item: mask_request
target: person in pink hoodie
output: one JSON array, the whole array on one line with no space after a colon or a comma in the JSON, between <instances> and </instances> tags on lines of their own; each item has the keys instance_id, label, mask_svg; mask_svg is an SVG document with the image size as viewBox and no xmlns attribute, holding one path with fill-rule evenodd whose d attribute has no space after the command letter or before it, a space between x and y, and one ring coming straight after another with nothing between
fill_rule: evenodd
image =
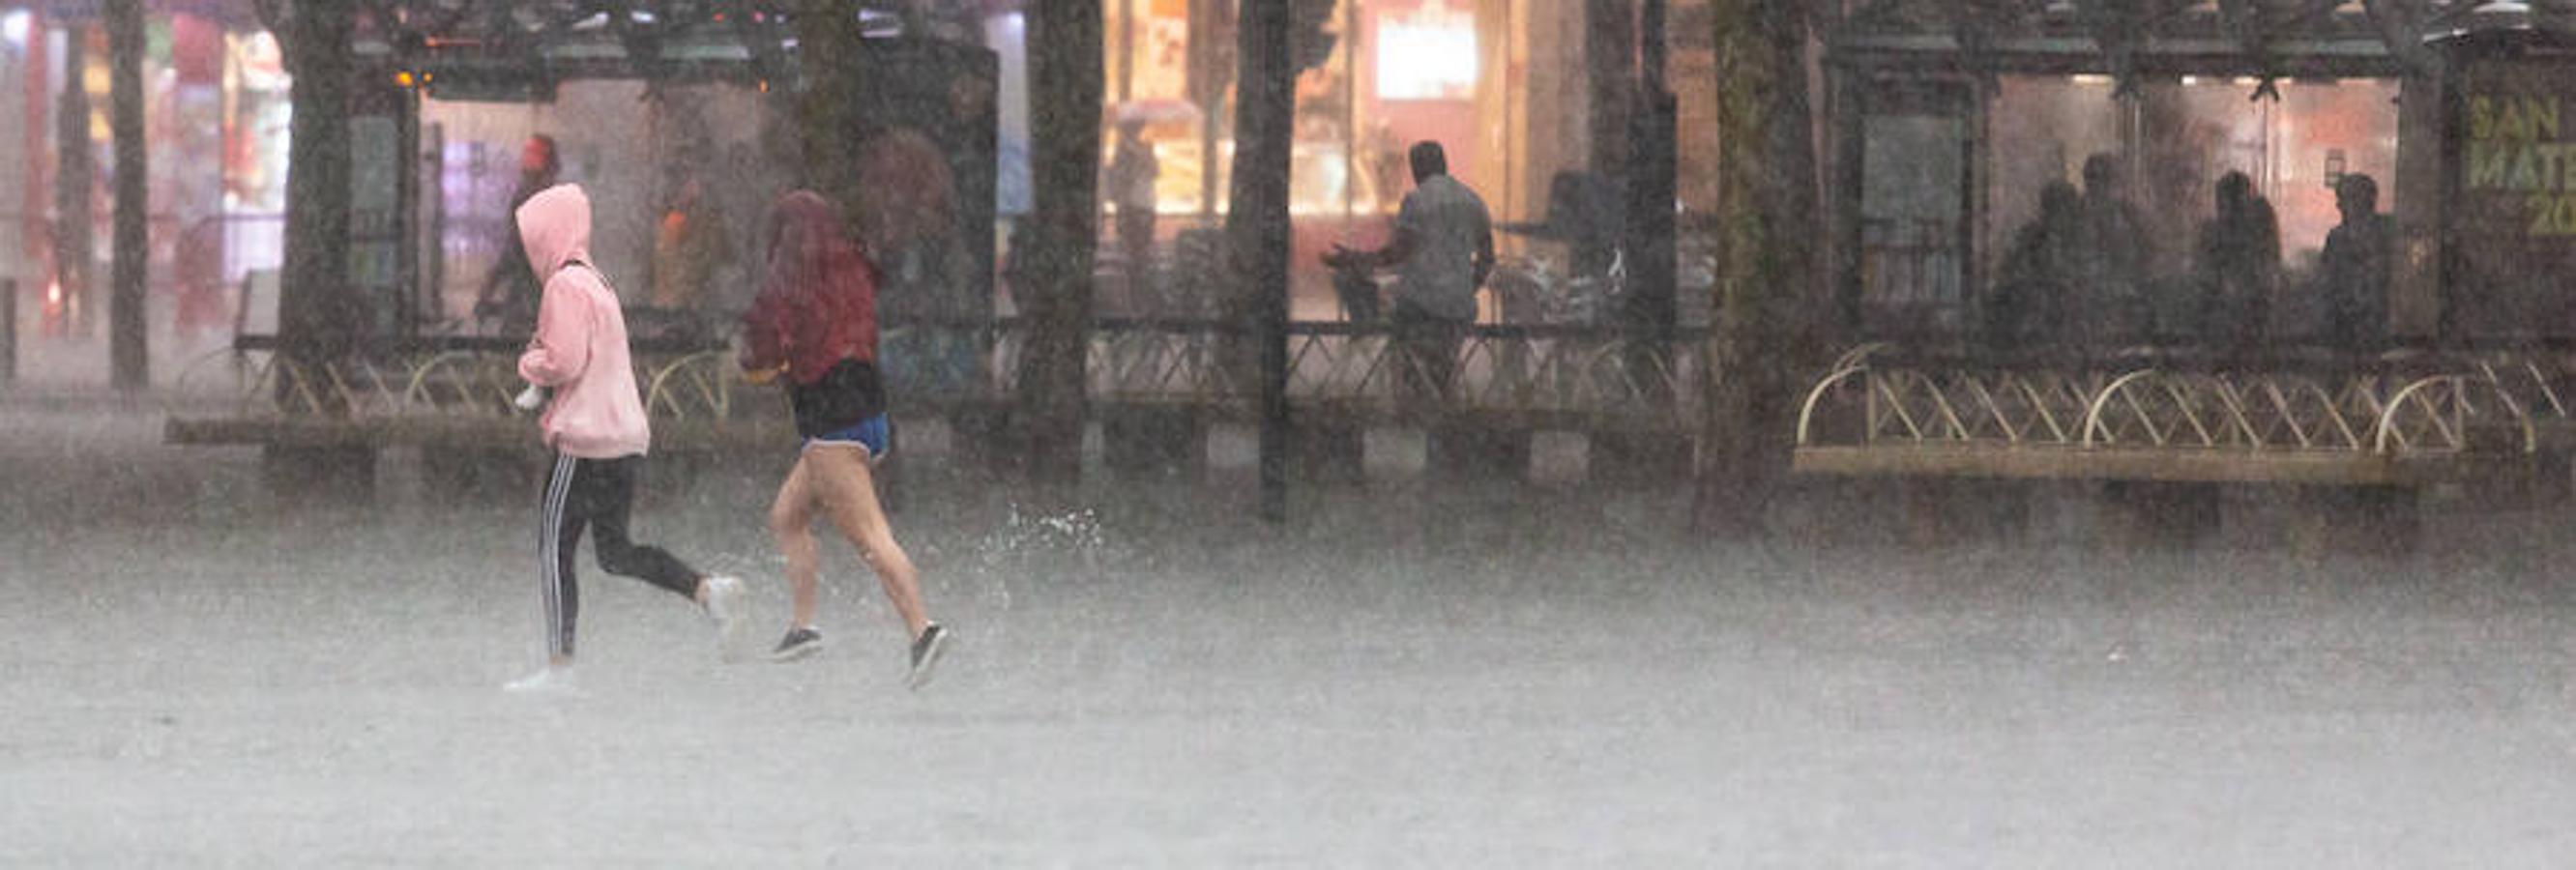
<instances>
[{"instance_id":1,"label":"person in pink hoodie","mask_svg":"<svg viewBox=\"0 0 2576 870\"><path fill-rule=\"evenodd\" d=\"M515 216L532 266L543 281L535 334L516 365L522 378L550 392L539 420L544 442L555 453L542 507L541 580L549 657L546 669L509 685L513 690L569 689L577 612L574 553L585 528L596 528L594 552L603 571L644 581L694 600L719 627L720 650L735 649L744 614L744 585L736 578L704 575L664 550L631 541L627 521L651 436L629 353L628 336L617 294L587 259L592 208L578 185L560 184L537 193L518 209Z\"/></svg>"}]
</instances>

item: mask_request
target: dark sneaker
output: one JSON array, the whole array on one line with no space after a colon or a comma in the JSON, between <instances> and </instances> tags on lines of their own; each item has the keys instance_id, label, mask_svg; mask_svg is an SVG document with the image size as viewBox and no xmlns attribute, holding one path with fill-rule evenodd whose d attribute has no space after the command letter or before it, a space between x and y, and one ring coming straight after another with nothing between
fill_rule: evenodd
<instances>
[{"instance_id":1,"label":"dark sneaker","mask_svg":"<svg viewBox=\"0 0 2576 870\"><path fill-rule=\"evenodd\" d=\"M798 627L787 632L769 657L773 661L783 662L799 659L820 651L824 645L823 637L817 629L810 627Z\"/></svg>"},{"instance_id":2,"label":"dark sneaker","mask_svg":"<svg viewBox=\"0 0 2576 870\"><path fill-rule=\"evenodd\" d=\"M928 684L933 674L933 669L943 653L950 633L943 627L931 622L913 642L910 648L910 667L906 680L907 688L916 690Z\"/></svg>"}]
</instances>

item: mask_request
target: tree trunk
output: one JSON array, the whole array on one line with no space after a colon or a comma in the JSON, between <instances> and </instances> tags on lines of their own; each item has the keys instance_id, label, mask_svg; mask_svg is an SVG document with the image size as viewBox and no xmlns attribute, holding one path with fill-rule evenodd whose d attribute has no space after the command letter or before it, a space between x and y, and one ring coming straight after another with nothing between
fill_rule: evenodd
<instances>
[{"instance_id":1,"label":"tree trunk","mask_svg":"<svg viewBox=\"0 0 2576 870\"><path fill-rule=\"evenodd\" d=\"M1250 299L1251 330L1259 349L1261 511L1266 519L1284 519L1289 427L1285 397L1287 355L1285 327L1287 321L1290 224L1288 204L1296 66L1292 56L1290 8L1284 3L1246 2L1241 9L1237 33L1236 147L1232 169L1226 230L1235 282Z\"/></svg>"},{"instance_id":2,"label":"tree trunk","mask_svg":"<svg viewBox=\"0 0 2576 870\"><path fill-rule=\"evenodd\" d=\"M149 253L148 194L142 66L145 58L143 0L107 0L104 11L111 51L111 120L115 166L114 215L110 343L113 385L121 391L136 392L148 386L146 295Z\"/></svg>"},{"instance_id":3,"label":"tree trunk","mask_svg":"<svg viewBox=\"0 0 2576 870\"><path fill-rule=\"evenodd\" d=\"M1662 373L1669 368L1670 333L1678 316L1675 203L1677 196L1677 104L1664 79L1666 0L1643 0L1638 23L1640 69L1628 123L1625 219L1622 235L1626 259L1626 286L1619 307L1620 322L1630 333L1624 363L1650 403L1669 403L1674 398Z\"/></svg>"},{"instance_id":4,"label":"tree trunk","mask_svg":"<svg viewBox=\"0 0 2576 870\"><path fill-rule=\"evenodd\" d=\"M67 27L62 81L56 109L55 233L54 248L56 283L60 286L65 330L78 334L85 331L91 314L89 287L94 257L92 194L95 172L90 146L91 104L84 84L88 41L85 27L75 24Z\"/></svg>"},{"instance_id":5,"label":"tree trunk","mask_svg":"<svg viewBox=\"0 0 2576 870\"><path fill-rule=\"evenodd\" d=\"M1087 338L1093 302L1092 272L1098 239L1098 180L1104 100L1104 28L1101 0L1033 0L1028 34L1033 180L1031 249L1020 253L1021 272L1035 280L1017 296L1029 336L1017 381L1030 475L1041 483L1069 484L1079 480L1085 402Z\"/></svg>"},{"instance_id":6,"label":"tree trunk","mask_svg":"<svg viewBox=\"0 0 2576 870\"><path fill-rule=\"evenodd\" d=\"M863 76L859 61L864 35L852 5L835 0L801 0L793 21L804 85L797 102L799 121L797 128L805 186L836 203L846 220L855 220L860 213L859 163L853 153Z\"/></svg>"},{"instance_id":7,"label":"tree trunk","mask_svg":"<svg viewBox=\"0 0 2576 870\"><path fill-rule=\"evenodd\" d=\"M1625 181L1627 174L1629 119L1636 62L1635 0L1584 0L1586 28L1584 48L1589 111L1590 169L1615 182Z\"/></svg>"},{"instance_id":8,"label":"tree trunk","mask_svg":"<svg viewBox=\"0 0 2576 870\"><path fill-rule=\"evenodd\" d=\"M285 252L279 303L280 344L286 356L310 362L327 362L347 355L365 322L349 274L347 250L350 236L352 159L348 118L356 71L350 46L354 17L348 3L298 2L288 23L284 48L293 78Z\"/></svg>"},{"instance_id":9,"label":"tree trunk","mask_svg":"<svg viewBox=\"0 0 2576 870\"><path fill-rule=\"evenodd\" d=\"M1796 407L1792 372L1815 355L1806 308L1814 297L1810 239L1820 238L1806 60L1808 29L1803 0L1714 0L1719 138L1728 152L1719 163L1720 262L1715 301L1718 322L1710 340L1709 396L1694 514L1701 532L1741 539L1761 534L1768 506L1786 483Z\"/></svg>"}]
</instances>

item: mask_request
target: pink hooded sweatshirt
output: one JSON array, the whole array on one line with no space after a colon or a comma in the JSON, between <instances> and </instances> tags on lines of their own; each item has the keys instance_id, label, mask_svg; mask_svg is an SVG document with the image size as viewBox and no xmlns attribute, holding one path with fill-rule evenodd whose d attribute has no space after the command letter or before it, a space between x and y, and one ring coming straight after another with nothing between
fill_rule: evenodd
<instances>
[{"instance_id":1,"label":"pink hooded sweatshirt","mask_svg":"<svg viewBox=\"0 0 2576 870\"><path fill-rule=\"evenodd\" d=\"M645 453L649 446L649 430L628 347L628 335L617 296L597 271L587 265L591 209L585 193L575 184L561 184L537 193L516 211L522 239L534 270L544 281L536 332L517 364L520 375L530 382L554 390L540 421L544 442L562 454L583 458L605 459Z\"/></svg>"}]
</instances>

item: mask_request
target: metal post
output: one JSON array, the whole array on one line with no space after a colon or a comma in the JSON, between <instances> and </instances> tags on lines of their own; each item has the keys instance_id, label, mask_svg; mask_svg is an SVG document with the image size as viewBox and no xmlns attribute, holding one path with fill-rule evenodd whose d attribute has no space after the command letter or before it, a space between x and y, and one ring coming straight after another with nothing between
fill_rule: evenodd
<instances>
[{"instance_id":1,"label":"metal post","mask_svg":"<svg viewBox=\"0 0 2576 870\"><path fill-rule=\"evenodd\" d=\"M1255 338L1259 343L1261 425L1259 439L1260 513L1266 521L1285 520L1289 427L1286 393L1288 361L1286 328L1289 284L1288 240L1292 228L1288 205L1295 71L1290 54L1290 26L1285 5L1246 3L1238 23L1236 151L1229 216L1237 275L1253 284L1247 291L1255 295Z\"/></svg>"},{"instance_id":2,"label":"metal post","mask_svg":"<svg viewBox=\"0 0 2576 870\"><path fill-rule=\"evenodd\" d=\"M147 304L150 234L147 214L149 170L145 134L143 66L145 62L145 11L141 0L108 0L104 5L111 60L111 122L114 160L113 187L113 253L109 307L112 381L118 390L132 392L149 387Z\"/></svg>"},{"instance_id":3,"label":"metal post","mask_svg":"<svg viewBox=\"0 0 2576 870\"><path fill-rule=\"evenodd\" d=\"M17 371L17 282L13 279L0 279L0 384L14 383Z\"/></svg>"}]
</instances>

